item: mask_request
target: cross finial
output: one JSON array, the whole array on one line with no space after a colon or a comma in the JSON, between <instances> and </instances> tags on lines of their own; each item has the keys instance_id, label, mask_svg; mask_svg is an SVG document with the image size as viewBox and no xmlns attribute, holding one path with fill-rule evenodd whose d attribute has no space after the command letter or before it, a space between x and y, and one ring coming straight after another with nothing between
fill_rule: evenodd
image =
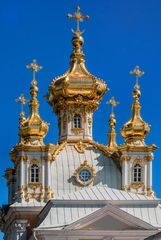
<instances>
[{"instance_id":1,"label":"cross finial","mask_svg":"<svg viewBox=\"0 0 161 240\"><path fill-rule=\"evenodd\" d=\"M75 32L72 28L72 32L78 34L84 33L80 31L80 22L82 22L85 18L86 20L90 18L89 17L88 15L82 15L80 11L80 7L78 5L76 8L76 12L72 14L68 14L67 17L69 18L73 18L76 22L76 30Z\"/></svg>"},{"instance_id":2,"label":"cross finial","mask_svg":"<svg viewBox=\"0 0 161 240\"><path fill-rule=\"evenodd\" d=\"M135 88L138 88L139 90L139 86L138 82L139 76L140 78L143 74L144 76L144 71L141 71L139 66L136 66L134 70L129 72L131 73L129 74L132 74L136 76L136 81Z\"/></svg>"},{"instance_id":3,"label":"cross finial","mask_svg":"<svg viewBox=\"0 0 161 240\"><path fill-rule=\"evenodd\" d=\"M37 80L35 79L36 75L35 77L37 71L41 70L42 68L43 67L38 65L36 60L34 59L31 64L26 66L26 68L32 70L33 74L33 80Z\"/></svg>"},{"instance_id":4,"label":"cross finial","mask_svg":"<svg viewBox=\"0 0 161 240\"><path fill-rule=\"evenodd\" d=\"M24 105L30 101L24 97L24 94L20 94L20 96L15 100L16 102L21 104L21 113L24 113Z\"/></svg>"},{"instance_id":5,"label":"cross finial","mask_svg":"<svg viewBox=\"0 0 161 240\"><path fill-rule=\"evenodd\" d=\"M111 114L114 114L114 107L115 107L119 104L121 103L117 101L116 101L114 97L114 95L110 100L111 101L105 103L108 104L111 106Z\"/></svg>"}]
</instances>

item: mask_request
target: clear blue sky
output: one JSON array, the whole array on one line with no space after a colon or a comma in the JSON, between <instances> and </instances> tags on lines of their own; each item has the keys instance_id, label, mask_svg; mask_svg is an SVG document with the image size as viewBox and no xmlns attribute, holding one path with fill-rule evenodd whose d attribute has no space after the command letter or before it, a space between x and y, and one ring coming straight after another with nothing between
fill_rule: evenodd
<instances>
[{"instance_id":1,"label":"clear blue sky","mask_svg":"<svg viewBox=\"0 0 161 240\"><path fill-rule=\"evenodd\" d=\"M43 97L46 93L51 80L58 75L63 74L67 69L69 65L69 58L72 48L71 41L72 35L70 29L75 26L72 20L67 20L66 13L73 13L77 5L81 6L82 13L90 15L90 19L82 24L82 28L86 29L84 36L85 42L83 50L86 55L86 64L89 71L95 75L105 80L110 90L105 96L94 116L94 139L101 143L107 144L108 120L110 111L109 107L104 103L114 95L121 103L116 109L117 124L116 129L118 134L117 139L118 144L124 143L118 131L124 123L130 119L132 99L131 93L134 85L134 78L129 73L138 63L145 72L145 74L140 81L142 95L140 101L142 105L142 118L152 125L150 134L146 139L147 144L153 143L161 148L161 93L161 0L85 0L53 0L30 0L26 1L22 0L9 0L7 1L0 1L0 26L1 31L0 46L0 68L1 88L0 101L1 117L0 132L1 136L0 151L0 177L1 203L7 203L7 190L6 183L3 177L5 169L12 166L9 160L9 153L11 149L18 141L18 122L20 107L14 100L23 92L29 99L29 90L31 78L31 73L24 68L33 58L37 59L38 63L44 67L42 71L37 74L37 79L39 83L39 90L40 112L43 119L50 123L50 129L44 143L57 143L57 120L50 107ZM153 162L153 189L157 192L157 196L161 196L161 149L158 149L155 154L155 159ZM28 106L25 111L28 113Z\"/></svg>"}]
</instances>

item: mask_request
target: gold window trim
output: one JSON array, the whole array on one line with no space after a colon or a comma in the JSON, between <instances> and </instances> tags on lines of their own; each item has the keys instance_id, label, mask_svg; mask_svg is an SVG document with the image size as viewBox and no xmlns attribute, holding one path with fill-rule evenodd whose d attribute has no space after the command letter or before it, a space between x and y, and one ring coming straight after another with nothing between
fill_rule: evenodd
<instances>
[{"instance_id":1,"label":"gold window trim","mask_svg":"<svg viewBox=\"0 0 161 240\"><path fill-rule=\"evenodd\" d=\"M132 168L132 181L131 186L136 189L137 189L141 188L144 184L143 179L144 171L144 167L141 159L140 158L136 158L133 163ZM141 181L134 181L134 171L135 165L137 165L138 163L141 167Z\"/></svg>"},{"instance_id":2,"label":"gold window trim","mask_svg":"<svg viewBox=\"0 0 161 240\"><path fill-rule=\"evenodd\" d=\"M95 171L93 167L93 166L88 165L88 163L86 159L75 171L73 174L73 175L78 183L82 186L87 186L92 183L96 175ZM84 170L84 169L89 171L91 173L91 177L88 181L84 182L80 179L79 175L80 171Z\"/></svg>"}]
</instances>

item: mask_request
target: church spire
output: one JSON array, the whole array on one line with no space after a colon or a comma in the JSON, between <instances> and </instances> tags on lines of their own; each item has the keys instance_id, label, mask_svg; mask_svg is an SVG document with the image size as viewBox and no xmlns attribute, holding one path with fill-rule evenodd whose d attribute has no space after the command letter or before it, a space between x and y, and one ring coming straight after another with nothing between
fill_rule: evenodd
<instances>
[{"instance_id":1,"label":"church spire","mask_svg":"<svg viewBox=\"0 0 161 240\"><path fill-rule=\"evenodd\" d=\"M76 22L76 30L71 29L74 35L72 39L73 49L73 51L70 58L71 66L71 68L75 66L73 65L75 62L80 63L84 62L84 55L82 49L82 45L84 44L84 40L82 36L82 35L84 32L84 30L81 31L80 28L80 22L81 22L85 19L89 19L89 17L88 15L84 15L80 12L80 8L78 5L76 8L76 12L72 14L68 14L67 17L70 18L74 19Z\"/></svg>"},{"instance_id":2,"label":"church spire","mask_svg":"<svg viewBox=\"0 0 161 240\"><path fill-rule=\"evenodd\" d=\"M139 146L145 145L145 144L144 140L146 135L149 133L150 129L149 125L145 122L143 120L141 117L140 113L141 107L139 100L139 99L141 95L139 83L138 81L140 77L144 74L144 72L140 70L139 66L135 66L137 67L132 71L130 71L130 74L133 74L135 77L136 81L132 95L134 99L134 101L132 105L132 116L130 120L123 126L121 130L121 134L125 140L126 143L130 145L141 145Z\"/></svg>"},{"instance_id":3,"label":"church spire","mask_svg":"<svg viewBox=\"0 0 161 240\"><path fill-rule=\"evenodd\" d=\"M117 146L116 139L116 133L115 129L116 121L114 111L114 107L118 105L120 103L116 101L114 97L112 97L109 102L105 103L108 104L111 106L111 112L109 122L110 129L108 135L108 146L111 150L115 150Z\"/></svg>"},{"instance_id":4,"label":"church spire","mask_svg":"<svg viewBox=\"0 0 161 240\"><path fill-rule=\"evenodd\" d=\"M22 143L22 137L20 135L20 129L24 121L26 120L25 115L24 109L24 105L29 102L29 100L25 98L24 94L21 94L16 100L17 103L21 104L21 110L19 120L19 143Z\"/></svg>"},{"instance_id":5,"label":"church spire","mask_svg":"<svg viewBox=\"0 0 161 240\"><path fill-rule=\"evenodd\" d=\"M26 120L22 121L20 127L20 132L19 134L21 139L23 139L24 143L25 144L38 145L42 145L43 143L43 139L45 136L48 130L48 124L42 120L40 116L38 111L39 109L39 104L37 98L38 90L36 78L36 72L42 69L42 67L37 64L36 60L32 60L34 61L29 65L27 65L27 68L31 70L33 75L32 82L31 80L31 85L30 89L31 99L29 102L30 111L29 116Z\"/></svg>"},{"instance_id":6,"label":"church spire","mask_svg":"<svg viewBox=\"0 0 161 240\"><path fill-rule=\"evenodd\" d=\"M23 122L25 119L24 105L29 102L29 100L25 98L24 94L20 94L20 95L16 100L17 103L21 104L21 110L20 114L19 123Z\"/></svg>"}]
</instances>

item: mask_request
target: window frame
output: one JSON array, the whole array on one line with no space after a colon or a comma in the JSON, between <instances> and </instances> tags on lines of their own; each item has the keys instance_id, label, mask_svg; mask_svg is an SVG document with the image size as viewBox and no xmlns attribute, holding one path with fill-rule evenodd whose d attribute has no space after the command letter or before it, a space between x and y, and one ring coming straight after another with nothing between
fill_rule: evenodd
<instances>
[{"instance_id":1,"label":"window frame","mask_svg":"<svg viewBox=\"0 0 161 240\"><path fill-rule=\"evenodd\" d=\"M40 170L38 164L34 163L31 165L30 172L30 182L33 183L39 183L39 182L40 178L39 180L40 176Z\"/></svg>"},{"instance_id":2,"label":"window frame","mask_svg":"<svg viewBox=\"0 0 161 240\"><path fill-rule=\"evenodd\" d=\"M73 128L76 129L81 129L82 127L82 117L79 113L75 113L73 119Z\"/></svg>"},{"instance_id":3,"label":"window frame","mask_svg":"<svg viewBox=\"0 0 161 240\"><path fill-rule=\"evenodd\" d=\"M133 182L136 183L137 182L141 183L142 181L142 167L139 163L135 163L133 171Z\"/></svg>"}]
</instances>

